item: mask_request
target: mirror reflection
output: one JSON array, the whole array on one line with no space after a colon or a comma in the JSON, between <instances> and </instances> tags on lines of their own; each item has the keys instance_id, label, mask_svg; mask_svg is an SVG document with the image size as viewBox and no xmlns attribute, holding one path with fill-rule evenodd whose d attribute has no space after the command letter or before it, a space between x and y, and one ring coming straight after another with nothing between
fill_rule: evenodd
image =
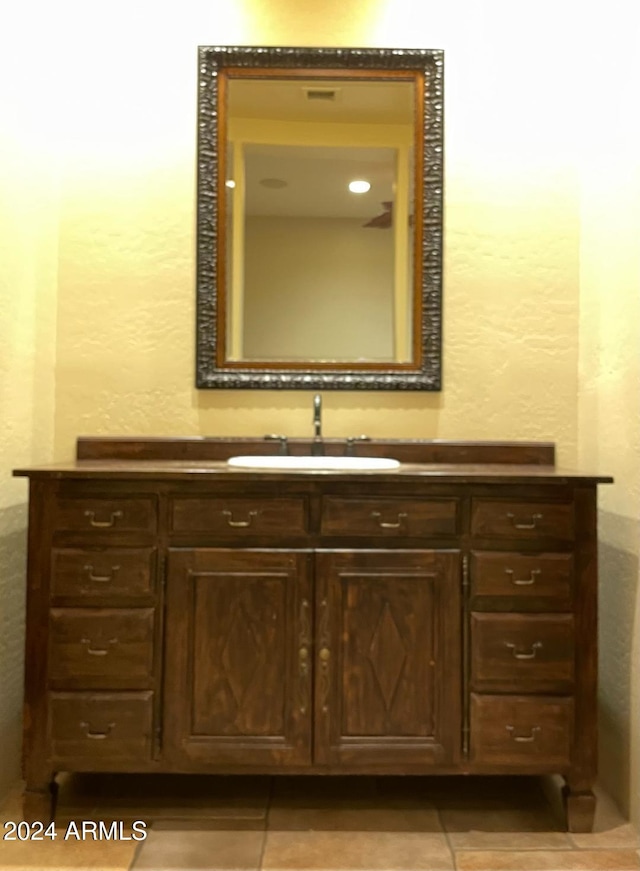
<instances>
[{"instance_id":1,"label":"mirror reflection","mask_svg":"<svg viewBox=\"0 0 640 871\"><path fill-rule=\"evenodd\" d=\"M199 388L394 390L440 390L441 384L443 117L443 52L430 49L396 49L222 46L199 47L198 141L196 383Z\"/></svg>"},{"instance_id":2,"label":"mirror reflection","mask_svg":"<svg viewBox=\"0 0 640 871\"><path fill-rule=\"evenodd\" d=\"M416 128L416 91L413 76L406 80L324 78L254 78L242 73L229 77L226 94L226 162L225 173L227 274L226 358L231 361L282 361L322 363L407 362L413 360L413 312L418 289L413 267L414 160Z\"/></svg>"}]
</instances>

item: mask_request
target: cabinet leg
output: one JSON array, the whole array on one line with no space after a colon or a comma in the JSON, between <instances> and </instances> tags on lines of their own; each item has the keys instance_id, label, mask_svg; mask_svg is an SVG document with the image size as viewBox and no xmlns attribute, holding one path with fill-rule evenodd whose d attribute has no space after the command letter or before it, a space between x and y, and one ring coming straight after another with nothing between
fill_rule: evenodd
<instances>
[{"instance_id":1,"label":"cabinet leg","mask_svg":"<svg viewBox=\"0 0 640 871\"><path fill-rule=\"evenodd\" d=\"M563 802L567 823L567 827L570 832L581 833L590 833L593 829L596 806L596 798L592 790L581 791L573 790L568 784L563 787L562 794Z\"/></svg>"},{"instance_id":2,"label":"cabinet leg","mask_svg":"<svg viewBox=\"0 0 640 871\"><path fill-rule=\"evenodd\" d=\"M27 783L23 797L23 819L27 822L31 823L37 821L47 824L54 820L55 814L58 786L54 778L48 783L44 785L32 785Z\"/></svg>"}]
</instances>

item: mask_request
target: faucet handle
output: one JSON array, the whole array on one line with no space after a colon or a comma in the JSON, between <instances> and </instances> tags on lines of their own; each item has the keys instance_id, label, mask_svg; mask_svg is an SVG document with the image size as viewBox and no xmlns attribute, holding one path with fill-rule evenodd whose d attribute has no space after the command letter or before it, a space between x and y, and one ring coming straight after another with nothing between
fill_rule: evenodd
<instances>
[{"instance_id":1,"label":"faucet handle","mask_svg":"<svg viewBox=\"0 0 640 871\"><path fill-rule=\"evenodd\" d=\"M276 440L280 442L279 450L279 454L285 456L288 454L288 443L286 435L276 434L266 434L264 437L265 440Z\"/></svg>"},{"instance_id":2,"label":"faucet handle","mask_svg":"<svg viewBox=\"0 0 640 871\"><path fill-rule=\"evenodd\" d=\"M352 456L354 453L354 446L355 442L364 442L371 441L371 437L364 435L361 435L353 437L348 437L346 440L346 449L345 454L348 456Z\"/></svg>"}]
</instances>

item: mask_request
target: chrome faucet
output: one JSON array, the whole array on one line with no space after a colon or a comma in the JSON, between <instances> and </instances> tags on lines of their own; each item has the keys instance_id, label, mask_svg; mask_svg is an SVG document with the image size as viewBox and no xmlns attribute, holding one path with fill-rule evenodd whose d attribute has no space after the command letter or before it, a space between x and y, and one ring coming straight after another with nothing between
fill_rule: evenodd
<instances>
[{"instance_id":1,"label":"chrome faucet","mask_svg":"<svg viewBox=\"0 0 640 871\"><path fill-rule=\"evenodd\" d=\"M313 456L324 455L324 447L322 439L322 400L320 394L315 394L313 401L313 417L314 437L311 452Z\"/></svg>"},{"instance_id":2,"label":"chrome faucet","mask_svg":"<svg viewBox=\"0 0 640 871\"><path fill-rule=\"evenodd\" d=\"M313 421L314 427L314 437L318 438L322 438L322 423L321 419L322 409L322 400L320 395L316 394L313 401L314 411Z\"/></svg>"}]
</instances>

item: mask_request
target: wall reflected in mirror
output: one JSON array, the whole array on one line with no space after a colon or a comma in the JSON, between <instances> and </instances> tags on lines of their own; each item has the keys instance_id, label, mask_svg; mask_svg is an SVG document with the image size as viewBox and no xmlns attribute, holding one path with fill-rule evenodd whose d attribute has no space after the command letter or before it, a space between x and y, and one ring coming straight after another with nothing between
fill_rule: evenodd
<instances>
[{"instance_id":1,"label":"wall reflected in mirror","mask_svg":"<svg viewBox=\"0 0 640 871\"><path fill-rule=\"evenodd\" d=\"M224 164L225 198L225 357L227 361L313 363L406 363L417 359L414 316L421 288L414 264L415 156L417 94L413 74L397 81L373 77L256 77L244 70L227 76Z\"/></svg>"}]
</instances>

